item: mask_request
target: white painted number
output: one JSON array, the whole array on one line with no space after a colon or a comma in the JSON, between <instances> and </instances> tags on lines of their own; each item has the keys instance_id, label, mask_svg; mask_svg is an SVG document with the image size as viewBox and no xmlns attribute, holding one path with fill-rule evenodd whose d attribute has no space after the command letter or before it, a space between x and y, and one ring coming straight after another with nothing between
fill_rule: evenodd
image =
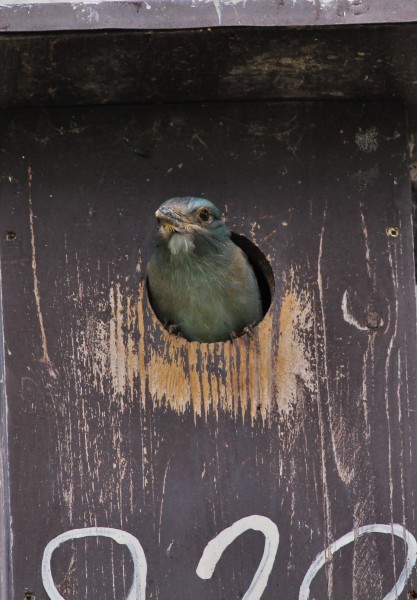
<instances>
[{"instance_id":1,"label":"white painted number","mask_svg":"<svg viewBox=\"0 0 417 600\"><path fill-rule=\"evenodd\" d=\"M216 566L226 548L239 536L250 529L262 532L265 537L265 544L262 558L251 584L242 600L260 600L267 585L269 576L273 567L279 543L279 534L277 526L268 517L253 515L239 520L221 532L207 544L197 567L196 574L203 579L211 579ZM45 549L42 562L42 581L50 600L64 600L55 587L51 571L51 560L53 552L66 541L93 536L109 537L118 543L127 546L132 557L134 566L133 581L127 600L146 600L147 561L143 550L137 538L122 530L103 527L93 527L89 528L70 530L58 536L49 542ZM299 592L299 600L310 600L310 587L315 577L322 567L332 558L333 554L362 535L369 533L380 533L397 536L405 542L407 549L405 565L393 589L382 600L396 600L403 590L417 560L417 542L414 536L400 524L389 525L375 524L361 527L341 537L317 556L306 573Z\"/></svg>"},{"instance_id":2,"label":"white painted number","mask_svg":"<svg viewBox=\"0 0 417 600\"><path fill-rule=\"evenodd\" d=\"M417 560L417 542L414 536L402 526L398 524L389 525L379 524L374 524L361 527L355 532L353 531L340 538L317 556L310 567L305 576L300 589L299 600L309 600L310 596L310 586L318 571L323 567L326 562L326 557L332 557L332 555L344 546L352 542L358 537L366 533L381 533L398 536L407 544L407 555L405 565L398 580L391 591L385 596L383 600L396 600L403 590L414 566Z\"/></svg>"},{"instance_id":3,"label":"white painted number","mask_svg":"<svg viewBox=\"0 0 417 600\"><path fill-rule=\"evenodd\" d=\"M111 538L119 544L126 545L130 552L133 562L134 569L133 578L133 582L128 595L127 600L145 600L146 590L147 564L145 555L142 547L136 537L122 530L104 527L92 527L88 528L70 530L58 536L49 542L44 551L42 563L42 579L44 587L48 595L51 600L65 600L59 593L54 584L51 571L51 558L54 551L62 544L67 541L81 538L98 536Z\"/></svg>"},{"instance_id":4,"label":"white painted number","mask_svg":"<svg viewBox=\"0 0 417 600\"><path fill-rule=\"evenodd\" d=\"M267 517L256 515L252 515L236 522L231 526L221 532L207 544L200 560L196 571L198 576L203 579L211 579L216 566L226 548L239 536L243 533L249 530L261 531L265 537L265 541L264 552L261 561L249 588L243 598L243 600L259 600L261 597L267 585L269 576L273 566L279 543L279 534L277 526Z\"/></svg>"}]
</instances>

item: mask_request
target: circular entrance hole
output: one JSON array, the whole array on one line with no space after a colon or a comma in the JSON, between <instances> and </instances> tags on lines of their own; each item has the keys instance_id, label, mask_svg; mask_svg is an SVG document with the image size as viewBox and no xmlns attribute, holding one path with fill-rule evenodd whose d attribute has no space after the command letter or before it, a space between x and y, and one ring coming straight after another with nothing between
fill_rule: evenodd
<instances>
[{"instance_id":1,"label":"circular entrance hole","mask_svg":"<svg viewBox=\"0 0 417 600\"><path fill-rule=\"evenodd\" d=\"M183 327L175 321L176 306L183 301L181 294L175 296L177 289L182 288L184 293L191 288L193 284L185 286L183 280L179 288L170 290L164 283L164 277L160 278L158 285L158 291L162 297L158 298L152 292L152 288L148 275L146 279L146 287L150 304L156 316L167 331L173 335L182 337L189 341L196 341L206 343L211 343L225 341L231 341L235 338L246 334L252 336L252 329L262 321L270 307L275 288L274 278L272 268L263 252L252 242L242 235L231 231L230 236L232 242L238 246L245 254L255 274L261 298L262 317L253 323L249 322L245 324L241 323L238 331L219 330L215 331L207 327L207 323L194 318ZM218 326L218 322L214 318L212 323Z\"/></svg>"}]
</instances>

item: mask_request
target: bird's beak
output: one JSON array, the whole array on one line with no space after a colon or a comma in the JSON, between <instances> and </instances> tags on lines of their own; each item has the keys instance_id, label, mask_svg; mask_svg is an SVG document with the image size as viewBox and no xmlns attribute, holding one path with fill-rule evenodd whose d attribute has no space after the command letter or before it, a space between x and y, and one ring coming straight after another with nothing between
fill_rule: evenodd
<instances>
[{"instance_id":1,"label":"bird's beak","mask_svg":"<svg viewBox=\"0 0 417 600\"><path fill-rule=\"evenodd\" d=\"M160 222L161 226L168 230L175 231L179 231L184 230L184 225L190 224L182 216L182 215L167 207L161 206L155 213L156 218Z\"/></svg>"},{"instance_id":2,"label":"bird's beak","mask_svg":"<svg viewBox=\"0 0 417 600\"><path fill-rule=\"evenodd\" d=\"M175 231L177 223L175 217L172 212L168 209L164 207L160 207L155 213L155 215L160 225L166 232L171 234Z\"/></svg>"},{"instance_id":3,"label":"bird's beak","mask_svg":"<svg viewBox=\"0 0 417 600\"><path fill-rule=\"evenodd\" d=\"M170 211L169 210L163 207L160 207L160 209L159 207L155 213L155 216L157 219L164 220L171 215L169 215Z\"/></svg>"}]
</instances>

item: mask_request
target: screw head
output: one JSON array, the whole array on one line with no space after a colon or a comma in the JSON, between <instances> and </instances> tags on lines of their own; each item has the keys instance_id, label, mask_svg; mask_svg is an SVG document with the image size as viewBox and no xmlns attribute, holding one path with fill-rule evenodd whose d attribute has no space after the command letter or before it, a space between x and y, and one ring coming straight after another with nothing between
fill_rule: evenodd
<instances>
[{"instance_id":1,"label":"screw head","mask_svg":"<svg viewBox=\"0 0 417 600\"><path fill-rule=\"evenodd\" d=\"M387 228L386 232L389 237L391 237L395 238L399 236L400 231L398 227L396 226L391 226Z\"/></svg>"}]
</instances>

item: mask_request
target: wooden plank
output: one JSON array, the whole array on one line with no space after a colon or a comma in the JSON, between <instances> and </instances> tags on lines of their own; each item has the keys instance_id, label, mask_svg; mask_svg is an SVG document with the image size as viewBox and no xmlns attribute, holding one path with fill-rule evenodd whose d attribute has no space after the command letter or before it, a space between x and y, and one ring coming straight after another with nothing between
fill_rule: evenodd
<instances>
[{"instance_id":1,"label":"wooden plank","mask_svg":"<svg viewBox=\"0 0 417 600\"><path fill-rule=\"evenodd\" d=\"M249 587L265 545L261 533L245 533L224 554L211 580L200 579L195 570L208 541L240 518L255 515L267 516L280 530L278 554L263 598L297 598L303 579L316 555L348 532L370 524L401 524L415 536L415 443L416 340L410 184L407 171L405 123L401 108L391 103L359 104L260 103L210 106L120 107L5 111L2 116L0 213L8 410L13 586L10 597L21 599L29 589L37 600L47 598L41 571L42 552L53 538L73 528L103 527L118 528L135 536L143 546L148 564L147 598L241 598ZM145 289L146 264L152 252L155 229L154 211L167 197L192 194L209 198L224 208L231 228L256 243L270 261L276 283L271 308L253 338L210 345L189 343L168 334L154 317ZM395 536L370 533L338 552L312 583L312 597L382 598L392 588L404 564L405 544ZM62 544L52 555L52 573L57 588L64 598L98 597L107 600L126 597L134 572L127 548L102 537L77 539Z\"/></svg>"},{"instance_id":2,"label":"wooden plank","mask_svg":"<svg viewBox=\"0 0 417 600\"><path fill-rule=\"evenodd\" d=\"M417 143L417 87L414 82L417 68L417 27L415 22L380 26L293 28L230 28L151 31L70 31L29 35L11 34L0 38L0 106L79 105L141 103L299 99L361 99L402 98L408 109L413 182L417 181ZM80 10L86 15L85 8L80 4Z\"/></svg>"},{"instance_id":3,"label":"wooden plank","mask_svg":"<svg viewBox=\"0 0 417 600\"><path fill-rule=\"evenodd\" d=\"M10 587L10 558L9 554L10 542L10 517L9 494L9 478L8 449L7 408L5 378L4 341L2 311L3 304L2 297L1 268L0 270L0 597L7 598Z\"/></svg>"},{"instance_id":4,"label":"wooden plank","mask_svg":"<svg viewBox=\"0 0 417 600\"><path fill-rule=\"evenodd\" d=\"M250 26L254 27L332 25L358 25L366 23L385 23L412 22L417 20L417 9L414 3L397 0L318 0L314 3L310 0L212 0L183 0L175 2L168 0L154 0L150 2L125 1L71 2L64 0L57 0L53 2L20 0L9 2L2 0L0 4L0 30L8 32L15 31L37 31L117 29L175 29L230 26Z\"/></svg>"},{"instance_id":5,"label":"wooden plank","mask_svg":"<svg viewBox=\"0 0 417 600\"><path fill-rule=\"evenodd\" d=\"M229 28L209 30L72 32L24 35L11 34L0 38L0 106L19 106L134 103L298 99L361 99L402 98L415 113L417 94L415 82L417 33L417 23L381 26L300 28Z\"/></svg>"}]
</instances>

